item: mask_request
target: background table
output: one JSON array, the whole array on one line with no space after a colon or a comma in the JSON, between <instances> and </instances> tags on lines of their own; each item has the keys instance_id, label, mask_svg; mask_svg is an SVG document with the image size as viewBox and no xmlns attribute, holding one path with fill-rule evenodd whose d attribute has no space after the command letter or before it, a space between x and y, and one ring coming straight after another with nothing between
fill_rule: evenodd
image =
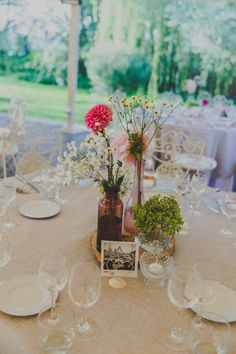
<instances>
[{"instance_id":1,"label":"background table","mask_svg":"<svg viewBox=\"0 0 236 354\"><path fill-rule=\"evenodd\" d=\"M223 120L218 117L214 116L214 112L210 109L206 109L203 116L199 116L200 112L200 107L192 109L185 109L183 112L169 119L163 128L164 132L168 130L184 130L192 139L199 140L204 140L206 144L206 148L205 155L214 158L217 162L217 167L211 172L210 181L210 185L213 187L219 187L226 191L236 191L236 114L234 119L225 119Z\"/></svg>"},{"instance_id":2,"label":"background table","mask_svg":"<svg viewBox=\"0 0 236 354\"><path fill-rule=\"evenodd\" d=\"M141 273L137 279L128 279L128 286L121 290L116 290L109 287L107 278L102 278L102 294L97 304L88 311L90 315L95 318L98 324L99 330L97 339L88 343L84 343L76 341L69 354L169 354L174 353L162 344L160 339L163 330L166 334L175 326L177 315L177 310L169 301L166 288L153 288L145 285ZM19 214L17 210L12 210L10 215L18 225L12 233L12 257L7 265L1 269L1 280L18 274L31 273L37 273L41 258L50 252L54 252L64 255L68 260L71 266L80 261L88 261L95 262L90 250L89 237L96 227L97 209L97 197L96 188L92 186L81 189L71 187L66 194L70 202L64 205L60 214L53 218L42 220L36 220L25 218ZM230 282L236 290L235 268L236 264L236 250L231 247L231 241L223 239L216 234L226 219L220 214L216 214L205 208L201 216L196 216L193 221L192 230L189 236L176 236L175 263L184 265L188 268L197 261L208 261L219 265L223 272L223 281ZM30 354L44 354L37 344L36 323L36 316L19 318L0 313L1 323L17 331L26 342ZM28 195L17 195L17 206L28 200L40 198L38 194L32 193ZM236 353L236 322L232 326L232 337L231 354ZM73 306L69 298L67 288L59 296L59 301ZM193 316L192 311L187 310L188 316ZM235 229L236 220L232 220L232 225Z\"/></svg>"}]
</instances>

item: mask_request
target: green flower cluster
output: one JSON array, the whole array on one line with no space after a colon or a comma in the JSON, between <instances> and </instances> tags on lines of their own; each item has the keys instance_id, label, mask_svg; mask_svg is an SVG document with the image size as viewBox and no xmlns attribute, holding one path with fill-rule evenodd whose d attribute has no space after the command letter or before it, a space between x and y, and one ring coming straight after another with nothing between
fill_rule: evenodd
<instances>
[{"instance_id":1,"label":"green flower cluster","mask_svg":"<svg viewBox=\"0 0 236 354\"><path fill-rule=\"evenodd\" d=\"M172 235L176 232L180 231L184 222L181 215L180 208L177 202L173 196L162 196L158 194L149 199L144 205L135 205L132 209L132 213L135 223L135 225L138 231L146 234L154 231L161 230L168 235Z\"/></svg>"}]
</instances>

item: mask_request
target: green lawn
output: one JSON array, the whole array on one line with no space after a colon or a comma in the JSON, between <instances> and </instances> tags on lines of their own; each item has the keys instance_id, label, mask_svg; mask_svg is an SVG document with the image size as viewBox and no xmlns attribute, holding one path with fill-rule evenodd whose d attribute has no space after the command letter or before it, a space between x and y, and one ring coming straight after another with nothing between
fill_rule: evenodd
<instances>
[{"instance_id":1,"label":"green lawn","mask_svg":"<svg viewBox=\"0 0 236 354\"><path fill-rule=\"evenodd\" d=\"M28 112L28 116L43 119L47 119L55 121L61 121L65 122L67 118L65 111L67 104L68 91L65 87L60 87L20 81L13 77L0 77L0 112L7 112L11 98L15 96L20 96L26 98L29 104ZM100 98L97 96L91 95L89 91L78 89L76 102L77 104L77 121L79 124L83 124L84 115L93 104L105 102L105 98Z\"/></svg>"}]
</instances>

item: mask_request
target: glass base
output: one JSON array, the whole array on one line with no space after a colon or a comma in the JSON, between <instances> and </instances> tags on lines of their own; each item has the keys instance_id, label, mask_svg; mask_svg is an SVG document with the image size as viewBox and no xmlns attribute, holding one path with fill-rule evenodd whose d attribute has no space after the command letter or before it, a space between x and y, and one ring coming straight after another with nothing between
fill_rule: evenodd
<instances>
[{"instance_id":1,"label":"glass base","mask_svg":"<svg viewBox=\"0 0 236 354\"><path fill-rule=\"evenodd\" d=\"M235 238L235 234L229 229L221 229L220 232L222 237L225 238L229 239L233 239Z\"/></svg>"},{"instance_id":2,"label":"glass base","mask_svg":"<svg viewBox=\"0 0 236 354\"><path fill-rule=\"evenodd\" d=\"M4 228L8 230L11 230L15 228L16 227L15 223L11 222L4 222L3 225Z\"/></svg>"},{"instance_id":3,"label":"glass base","mask_svg":"<svg viewBox=\"0 0 236 354\"><path fill-rule=\"evenodd\" d=\"M184 351L189 350L189 347L186 342L183 336L179 335L178 331L175 329L171 331L171 333L167 336L163 336L162 341L167 347L174 351L178 351L180 352Z\"/></svg>"},{"instance_id":4,"label":"glass base","mask_svg":"<svg viewBox=\"0 0 236 354\"><path fill-rule=\"evenodd\" d=\"M78 322L77 325L77 331L76 335L78 335L79 340L82 341L88 341L93 340L96 338L97 334L97 326L96 322L90 319L83 322Z\"/></svg>"}]
</instances>

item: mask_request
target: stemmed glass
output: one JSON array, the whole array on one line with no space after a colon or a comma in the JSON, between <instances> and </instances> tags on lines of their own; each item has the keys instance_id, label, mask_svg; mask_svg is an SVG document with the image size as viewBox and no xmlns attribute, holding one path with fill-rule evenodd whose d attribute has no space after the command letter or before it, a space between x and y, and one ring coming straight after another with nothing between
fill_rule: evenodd
<instances>
[{"instance_id":1,"label":"stemmed glass","mask_svg":"<svg viewBox=\"0 0 236 354\"><path fill-rule=\"evenodd\" d=\"M225 195L225 196L221 202L221 203L220 207L223 214L227 219L229 224L230 220L235 217L236 217L236 202L232 198L230 195ZM227 227L220 230L221 233L224 238L228 238L232 239L236 237L236 234L231 230L229 225L228 224Z\"/></svg>"},{"instance_id":2,"label":"stemmed glass","mask_svg":"<svg viewBox=\"0 0 236 354\"><path fill-rule=\"evenodd\" d=\"M182 310L190 307L196 303L198 299L199 295L201 280L199 273L189 269L182 267L176 266L168 282L168 295L171 302L177 307L178 311L178 318L176 327L172 330L168 337L163 338L164 343L173 350L178 351L182 351L187 349L187 344L183 329L181 327L181 318Z\"/></svg>"},{"instance_id":3,"label":"stemmed glass","mask_svg":"<svg viewBox=\"0 0 236 354\"><path fill-rule=\"evenodd\" d=\"M39 314L37 320L37 328L39 343L41 347L49 353L58 354L65 354L72 345L74 340L75 335L74 331L75 323L75 315L73 310L69 307L61 304L56 304L56 311L57 317L56 321L51 321L51 314L49 310L43 309Z\"/></svg>"},{"instance_id":4,"label":"stemmed glass","mask_svg":"<svg viewBox=\"0 0 236 354\"><path fill-rule=\"evenodd\" d=\"M194 193L195 192L197 194L200 200L200 204L201 204L201 200L203 195L206 190L208 181L207 178L207 176L200 172L193 175L191 181L191 187ZM200 215L200 212L199 213Z\"/></svg>"},{"instance_id":5,"label":"stemmed glass","mask_svg":"<svg viewBox=\"0 0 236 354\"><path fill-rule=\"evenodd\" d=\"M189 173L185 173L184 175L181 175L177 173L175 176L174 183L174 190L181 199L190 189L190 177Z\"/></svg>"},{"instance_id":6,"label":"stemmed glass","mask_svg":"<svg viewBox=\"0 0 236 354\"><path fill-rule=\"evenodd\" d=\"M200 204L200 200L199 196L196 193L191 190L183 196L184 203L190 211L190 218L188 224L189 224L189 228L192 223L193 217L195 213L197 208L199 208Z\"/></svg>"},{"instance_id":7,"label":"stemmed glass","mask_svg":"<svg viewBox=\"0 0 236 354\"><path fill-rule=\"evenodd\" d=\"M6 265L10 259L11 257L11 247L8 235L7 230L2 227L0 227L0 268Z\"/></svg>"},{"instance_id":8,"label":"stemmed glass","mask_svg":"<svg viewBox=\"0 0 236 354\"><path fill-rule=\"evenodd\" d=\"M16 198L16 182L14 178L9 178L11 179L6 179L1 182L1 191L2 199L4 199L7 206L6 213L7 213L11 205L15 202ZM11 229L15 227L15 224L12 222L7 220L7 221L4 222L4 227L8 229Z\"/></svg>"},{"instance_id":9,"label":"stemmed glass","mask_svg":"<svg viewBox=\"0 0 236 354\"><path fill-rule=\"evenodd\" d=\"M40 263L39 270L39 276L42 283L45 288L50 291L51 299L51 320L57 319L57 315L55 311L56 302L56 298L58 291L61 291L65 286L67 282L68 274L68 267L67 260L64 256L60 255L48 255L43 257Z\"/></svg>"},{"instance_id":10,"label":"stemmed glass","mask_svg":"<svg viewBox=\"0 0 236 354\"><path fill-rule=\"evenodd\" d=\"M194 317L191 326L188 340L191 351L195 354L204 354L208 353L217 354L226 354L228 351L231 332L231 328L228 322L223 318L219 315L215 313L203 312L201 314L202 318L199 324L198 316ZM205 319L210 318L217 322L214 325Z\"/></svg>"},{"instance_id":11,"label":"stemmed glass","mask_svg":"<svg viewBox=\"0 0 236 354\"><path fill-rule=\"evenodd\" d=\"M97 330L96 323L89 319L83 314L84 310L93 306L97 302L100 295L101 289L101 277L99 269L96 265L88 262L82 262L75 265L72 269L69 278L69 293L70 297L74 304L80 308L80 317L78 323L78 330L80 339L86 341L92 339L96 336Z\"/></svg>"},{"instance_id":12,"label":"stemmed glass","mask_svg":"<svg viewBox=\"0 0 236 354\"><path fill-rule=\"evenodd\" d=\"M221 276L220 272L219 267L212 263L206 262L200 262L193 265L193 271L200 274L201 278L199 296L195 305L195 310L198 314L194 321L194 325L197 327L203 326L202 320L201 313L206 311L205 307L214 301L218 295L219 284Z\"/></svg>"}]
</instances>

